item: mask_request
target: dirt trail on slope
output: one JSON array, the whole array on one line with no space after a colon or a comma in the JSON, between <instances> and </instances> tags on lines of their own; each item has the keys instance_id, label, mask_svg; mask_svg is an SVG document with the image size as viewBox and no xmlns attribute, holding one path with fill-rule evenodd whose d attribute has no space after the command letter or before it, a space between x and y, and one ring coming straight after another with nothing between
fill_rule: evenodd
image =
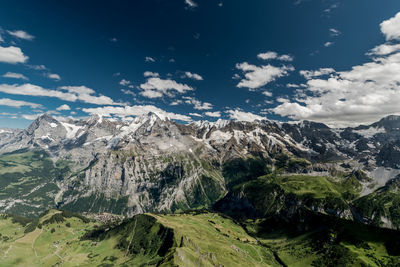
<instances>
[{"instance_id":1,"label":"dirt trail on slope","mask_svg":"<svg viewBox=\"0 0 400 267\"><path fill-rule=\"evenodd\" d=\"M137 222L137 218L135 218L135 223L132 231L133 231L131 240L130 241L126 251L125 256L126 257L129 251L129 249L133 240L135 233L136 226Z\"/></svg>"}]
</instances>

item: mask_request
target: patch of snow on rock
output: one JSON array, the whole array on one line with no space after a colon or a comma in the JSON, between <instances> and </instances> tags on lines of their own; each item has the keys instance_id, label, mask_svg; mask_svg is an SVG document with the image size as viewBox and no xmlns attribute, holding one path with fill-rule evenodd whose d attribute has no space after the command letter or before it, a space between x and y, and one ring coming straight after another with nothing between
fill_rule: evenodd
<instances>
[{"instance_id":1,"label":"patch of snow on rock","mask_svg":"<svg viewBox=\"0 0 400 267\"><path fill-rule=\"evenodd\" d=\"M384 133L386 132L384 128L377 128L371 127L367 129L357 130L353 130L353 132L358 134L366 138L371 138L375 135L380 133Z\"/></svg>"},{"instance_id":2,"label":"patch of snow on rock","mask_svg":"<svg viewBox=\"0 0 400 267\"><path fill-rule=\"evenodd\" d=\"M75 137L77 132L83 127L72 124L64 122L61 122L62 126L63 125L67 132L66 137L67 139L71 139Z\"/></svg>"},{"instance_id":3,"label":"patch of snow on rock","mask_svg":"<svg viewBox=\"0 0 400 267\"><path fill-rule=\"evenodd\" d=\"M224 143L228 141L232 138L232 133L227 132L223 132L219 130L212 132L210 139L216 141L218 143Z\"/></svg>"}]
</instances>

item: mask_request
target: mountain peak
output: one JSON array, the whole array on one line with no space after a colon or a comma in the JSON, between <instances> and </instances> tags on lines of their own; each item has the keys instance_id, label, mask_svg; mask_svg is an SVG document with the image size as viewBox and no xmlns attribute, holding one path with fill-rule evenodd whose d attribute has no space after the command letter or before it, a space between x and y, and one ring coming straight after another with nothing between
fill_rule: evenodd
<instances>
[{"instance_id":1,"label":"mountain peak","mask_svg":"<svg viewBox=\"0 0 400 267\"><path fill-rule=\"evenodd\" d=\"M400 120L400 116L398 115L389 115L385 117L380 120L381 121L398 121Z\"/></svg>"},{"instance_id":2,"label":"mountain peak","mask_svg":"<svg viewBox=\"0 0 400 267\"><path fill-rule=\"evenodd\" d=\"M93 114L93 116L92 114L88 120L88 123L91 124L101 124L103 120L103 116L102 116L98 114Z\"/></svg>"},{"instance_id":3,"label":"mountain peak","mask_svg":"<svg viewBox=\"0 0 400 267\"><path fill-rule=\"evenodd\" d=\"M302 120L304 121L301 121L299 125L301 126L299 127L305 128L303 127L308 128L326 129L329 129L329 125L328 127L326 124L318 122L310 121L306 120Z\"/></svg>"},{"instance_id":4,"label":"mountain peak","mask_svg":"<svg viewBox=\"0 0 400 267\"><path fill-rule=\"evenodd\" d=\"M52 116L47 113L43 113L45 114L42 114L38 117L35 119L38 121L48 121L50 122L55 120Z\"/></svg>"},{"instance_id":5,"label":"mountain peak","mask_svg":"<svg viewBox=\"0 0 400 267\"><path fill-rule=\"evenodd\" d=\"M162 118L157 114L153 112L149 112L145 115L142 116L147 116L149 118L153 118L164 119Z\"/></svg>"},{"instance_id":6,"label":"mountain peak","mask_svg":"<svg viewBox=\"0 0 400 267\"><path fill-rule=\"evenodd\" d=\"M153 121L162 120L166 120L166 117L164 116L162 116L153 112L148 112L147 114L143 114L138 116L133 120L136 122L144 122L148 120Z\"/></svg>"},{"instance_id":7,"label":"mountain peak","mask_svg":"<svg viewBox=\"0 0 400 267\"><path fill-rule=\"evenodd\" d=\"M396 130L400 129L400 116L396 115L390 115L383 118L379 121L371 125L371 126L376 127L382 127L386 129L389 129Z\"/></svg>"},{"instance_id":8,"label":"mountain peak","mask_svg":"<svg viewBox=\"0 0 400 267\"><path fill-rule=\"evenodd\" d=\"M58 120L57 120L47 113L44 113L35 119L32 123L30 127L34 125L47 124L53 123L55 124L59 124Z\"/></svg>"},{"instance_id":9,"label":"mountain peak","mask_svg":"<svg viewBox=\"0 0 400 267\"><path fill-rule=\"evenodd\" d=\"M29 134L31 134L36 130L40 128L45 128L49 127L53 128L58 127L56 126L60 124L60 122L48 114L46 113L43 114L36 118L26 130Z\"/></svg>"}]
</instances>

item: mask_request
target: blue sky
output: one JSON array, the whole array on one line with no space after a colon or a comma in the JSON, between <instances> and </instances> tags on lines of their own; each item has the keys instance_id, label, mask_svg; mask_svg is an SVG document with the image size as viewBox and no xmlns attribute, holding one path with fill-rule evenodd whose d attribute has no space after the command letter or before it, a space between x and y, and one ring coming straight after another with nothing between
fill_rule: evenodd
<instances>
[{"instance_id":1,"label":"blue sky","mask_svg":"<svg viewBox=\"0 0 400 267\"><path fill-rule=\"evenodd\" d=\"M150 111L184 122L221 119L252 120L266 118L276 120L314 120L337 126L371 122L390 114L400 114L400 13L400 0L375 1L369 0L283 0L277 1L191 0L95 1L3 1L0 11L0 127L25 128L38 115L46 112L59 117L83 117L95 114L126 120Z\"/></svg>"}]
</instances>

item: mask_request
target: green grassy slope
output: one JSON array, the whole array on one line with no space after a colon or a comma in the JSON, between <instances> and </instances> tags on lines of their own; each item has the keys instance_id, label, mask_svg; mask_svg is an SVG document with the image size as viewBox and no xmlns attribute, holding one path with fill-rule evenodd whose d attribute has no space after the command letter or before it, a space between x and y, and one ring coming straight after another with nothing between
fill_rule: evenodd
<instances>
[{"instance_id":1,"label":"green grassy slope","mask_svg":"<svg viewBox=\"0 0 400 267\"><path fill-rule=\"evenodd\" d=\"M274 218L270 218L253 221L249 220L244 223L249 234L258 238L262 244L268 247L278 255L282 262L288 266L399 266L400 262L400 255L399 244L400 233L396 231L378 228L344 220L316 214L308 213L306 221L295 223L290 223Z\"/></svg>"},{"instance_id":2,"label":"green grassy slope","mask_svg":"<svg viewBox=\"0 0 400 267\"><path fill-rule=\"evenodd\" d=\"M217 210L226 213L235 218L257 217L261 217L273 214L278 214L288 216L296 215L297 211L301 208L306 208L337 216L346 217L351 216L350 207L348 203L358 195L361 188L358 181L354 181L353 177L343 177L338 179L322 176L296 175L279 175L274 173L268 175L262 176L247 182L234 186L230 193L223 199L214 206Z\"/></svg>"},{"instance_id":3,"label":"green grassy slope","mask_svg":"<svg viewBox=\"0 0 400 267\"><path fill-rule=\"evenodd\" d=\"M69 168L63 164L59 164L55 165L45 152L34 150L22 150L0 155L0 202L2 202L1 211L29 217L34 217L46 210L55 207L55 197L59 189L56 184L57 179L61 179L62 175L68 172Z\"/></svg>"},{"instance_id":4,"label":"green grassy slope","mask_svg":"<svg viewBox=\"0 0 400 267\"><path fill-rule=\"evenodd\" d=\"M191 212L180 214L142 214L121 222L112 224L105 224L77 215L57 210L51 210L39 218L30 220L9 215L0 215L0 266L177 266L393 266L400 264L400 232L367 226L310 212L305 221L294 223L281 220L276 217L243 221L240 225L224 215L208 212Z\"/></svg>"},{"instance_id":5,"label":"green grassy slope","mask_svg":"<svg viewBox=\"0 0 400 267\"><path fill-rule=\"evenodd\" d=\"M400 228L400 178L398 177L387 185L383 187L368 195L356 200L354 203L354 207L355 207L366 222L376 226L384 227L388 227L399 230Z\"/></svg>"},{"instance_id":6,"label":"green grassy slope","mask_svg":"<svg viewBox=\"0 0 400 267\"><path fill-rule=\"evenodd\" d=\"M361 190L360 178L354 173L340 175L336 177L282 174L273 173L252 179L240 184L233 186L232 191L222 200L217 203L214 208L231 216L240 221L250 235L256 238L276 255L276 259L285 266L399 266L400 262L400 232L371 227L347 220L338 217L351 219L352 203L359 203L358 196ZM383 197L382 201L376 204L376 208L382 206L387 207L387 212L395 212L394 206L397 202L390 202ZM386 195L390 193L391 199L397 200L393 197L398 191L393 185L390 190L385 191ZM380 200L375 195L371 195L375 199Z\"/></svg>"},{"instance_id":7,"label":"green grassy slope","mask_svg":"<svg viewBox=\"0 0 400 267\"><path fill-rule=\"evenodd\" d=\"M212 213L197 213L170 215L138 215L117 225L103 225L83 217L56 210L51 210L40 218L30 221L8 215L0 215L0 231L1 235L0 250L0 266L51 266L55 265L68 266L212 266L279 266L270 250L265 247L259 245L257 241L246 233L243 228L228 218Z\"/></svg>"},{"instance_id":8,"label":"green grassy slope","mask_svg":"<svg viewBox=\"0 0 400 267\"><path fill-rule=\"evenodd\" d=\"M176 252L174 254L174 263L180 266L276 266L280 266L269 249L259 245L256 239L248 235L241 226L237 224L230 219L214 213L186 213L188 214L166 215L152 215L161 223L173 229L175 233L174 237L177 244Z\"/></svg>"},{"instance_id":9,"label":"green grassy slope","mask_svg":"<svg viewBox=\"0 0 400 267\"><path fill-rule=\"evenodd\" d=\"M74 216L68 217L62 216L62 211L52 210L38 220L38 226L26 233L29 224L25 227L17 222L13 222L13 218L3 215L0 219L0 231L3 240L0 244L0 266L51 266L59 264L66 266L92 266L112 264L121 264L130 258L125 256L124 252L114 247L118 242L116 238L110 238L99 243L80 239L89 230L93 229L95 224Z\"/></svg>"}]
</instances>

